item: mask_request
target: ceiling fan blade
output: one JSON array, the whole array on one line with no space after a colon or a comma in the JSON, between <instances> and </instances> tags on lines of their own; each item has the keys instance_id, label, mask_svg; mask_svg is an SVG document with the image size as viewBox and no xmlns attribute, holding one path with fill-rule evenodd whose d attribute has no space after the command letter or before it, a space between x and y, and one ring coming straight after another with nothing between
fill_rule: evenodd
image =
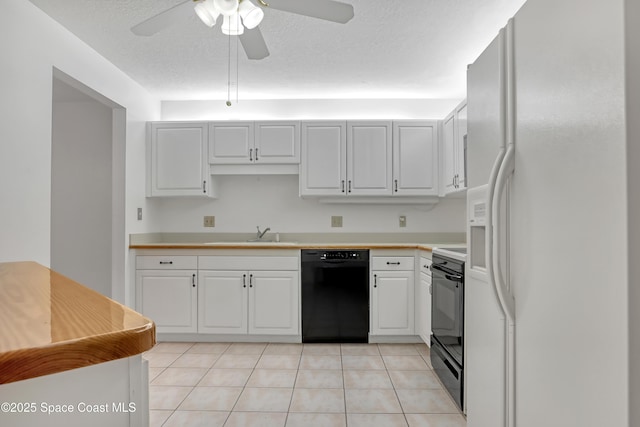
<instances>
[{"instance_id":1,"label":"ceiling fan blade","mask_svg":"<svg viewBox=\"0 0 640 427\"><path fill-rule=\"evenodd\" d=\"M354 17L354 10L352 5L332 0L263 0L270 8L311 17L322 19L339 23L346 23ZM263 1L258 1L258 4L263 4Z\"/></svg>"},{"instance_id":2,"label":"ceiling fan blade","mask_svg":"<svg viewBox=\"0 0 640 427\"><path fill-rule=\"evenodd\" d=\"M249 60L258 60L266 58L270 54L265 41L259 27L249 30L245 29L244 33L238 37Z\"/></svg>"},{"instance_id":3,"label":"ceiling fan blade","mask_svg":"<svg viewBox=\"0 0 640 427\"><path fill-rule=\"evenodd\" d=\"M131 30L134 34L142 36L150 36L164 29L181 20L185 19L194 14L194 0L187 0L138 24L131 28Z\"/></svg>"}]
</instances>

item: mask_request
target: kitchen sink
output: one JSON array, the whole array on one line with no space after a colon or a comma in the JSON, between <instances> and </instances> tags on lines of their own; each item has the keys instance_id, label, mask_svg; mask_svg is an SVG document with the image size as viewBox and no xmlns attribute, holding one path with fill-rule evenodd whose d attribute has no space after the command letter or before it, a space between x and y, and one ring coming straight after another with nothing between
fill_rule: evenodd
<instances>
[{"instance_id":1,"label":"kitchen sink","mask_svg":"<svg viewBox=\"0 0 640 427\"><path fill-rule=\"evenodd\" d=\"M225 241L207 242L203 244L208 245L245 245L260 244L283 245L294 245L298 242L287 241L283 241L277 242L273 240L258 240L260 241L252 240L248 240L244 241Z\"/></svg>"}]
</instances>

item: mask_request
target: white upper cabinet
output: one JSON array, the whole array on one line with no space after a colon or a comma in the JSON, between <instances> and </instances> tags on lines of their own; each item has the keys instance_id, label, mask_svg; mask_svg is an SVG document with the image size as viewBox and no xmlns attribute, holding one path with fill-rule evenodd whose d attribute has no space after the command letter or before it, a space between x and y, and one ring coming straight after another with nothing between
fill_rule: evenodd
<instances>
[{"instance_id":1,"label":"white upper cabinet","mask_svg":"<svg viewBox=\"0 0 640 427\"><path fill-rule=\"evenodd\" d=\"M298 164L300 160L300 123L295 121L274 121L256 122L249 121L245 122L212 122L209 126L209 163L218 165L227 164L245 165L250 164Z\"/></svg>"},{"instance_id":2,"label":"white upper cabinet","mask_svg":"<svg viewBox=\"0 0 640 427\"><path fill-rule=\"evenodd\" d=\"M255 122L255 132L254 151L253 162L263 164L298 164L300 161L300 122L292 121L270 121L266 122Z\"/></svg>"},{"instance_id":3,"label":"white upper cabinet","mask_svg":"<svg viewBox=\"0 0 640 427\"><path fill-rule=\"evenodd\" d=\"M149 145L148 150L147 183L147 196L211 196L207 157L207 146L208 128L206 123L190 123L158 122L148 124Z\"/></svg>"},{"instance_id":4,"label":"white upper cabinet","mask_svg":"<svg viewBox=\"0 0 640 427\"><path fill-rule=\"evenodd\" d=\"M455 151L455 128L456 124L455 117L455 111L448 115L443 122L442 131L442 189L445 194L456 190L455 181L456 181L457 165Z\"/></svg>"},{"instance_id":5,"label":"white upper cabinet","mask_svg":"<svg viewBox=\"0 0 640 427\"><path fill-rule=\"evenodd\" d=\"M346 194L346 158L347 154L346 141L346 121L321 121L319 122L303 122L301 126L302 139L301 150L300 183L300 196L333 196Z\"/></svg>"},{"instance_id":6,"label":"white upper cabinet","mask_svg":"<svg viewBox=\"0 0 640 427\"><path fill-rule=\"evenodd\" d=\"M442 126L443 132L441 143L442 144L441 189L440 194L444 195L466 189L465 176L466 142L467 128L467 116L466 101L462 101L445 119Z\"/></svg>"},{"instance_id":7,"label":"white upper cabinet","mask_svg":"<svg viewBox=\"0 0 640 427\"><path fill-rule=\"evenodd\" d=\"M438 150L437 121L398 121L393 123L393 194L403 196L436 196L438 192Z\"/></svg>"},{"instance_id":8,"label":"white upper cabinet","mask_svg":"<svg viewBox=\"0 0 640 427\"><path fill-rule=\"evenodd\" d=\"M393 196L438 196L438 121L422 121L412 120L392 122L375 120L371 121L324 122L302 122L302 154L300 170L300 196L353 196L365 200L364 196L379 198Z\"/></svg>"},{"instance_id":9,"label":"white upper cabinet","mask_svg":"<svg viewBox=\"0 0 640 427\"><path fill-rule=\"evenodd\" d=\"M347 173L346 194L351 195L391 195L392 163L392 127L390 121L349 121L347 125Z\"/></svg>"},{"instance_id":10,"label":"white upper cabinet","mask_svg":"<svg viewBox=\"0 0 640 427\"><path fill-rule=\"evenodd\" d=\"M457 133L456 135L457 163L458 184L459 188L466 188L466 179L465 175L466 169L466 159L467 137L467 109L466 100L458 106L456 110L457 127L456 128Z\"/></svg>"},{"instance_id":11,"label":"white upper cabinet","mask_svg":"<svg viewBox=\"0 0 640 427\"><path fill-rule=\"evenodd\" d=\"M209 124L209 163L216 164L246 164L253 163L254 155L254 122L214 122Z\"/></svg>"}]
</instances>

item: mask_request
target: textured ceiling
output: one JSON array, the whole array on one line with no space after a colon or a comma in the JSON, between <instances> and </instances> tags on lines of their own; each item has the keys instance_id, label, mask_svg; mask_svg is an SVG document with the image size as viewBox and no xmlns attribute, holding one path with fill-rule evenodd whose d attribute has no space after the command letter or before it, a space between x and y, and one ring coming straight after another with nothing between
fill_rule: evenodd
<instances>
[{"instance_id":1,"label":"textured ceiling","mask_svg":"<svg viewBox=\"0 0 640 427\"><path fill-rule=\"evenodd\" d=\"M409 98L463 98L466 90L466 66L475 59L525 0L343 0L354 6L355 17L345 25L268 9L260 28L272 55L260 61L248 61L239 43L237 78L239 96L244 99ZM221 33L219 25L209 29L194 15L151 37L139 37L130 32L130 27L183 1L178 0L30 0L151 92L165 100L204 100L227 99L229 38ZM235 53L230 64L235 67ZM236 41L232 38L232 51ZM236 74L232 69L232 81Z\"/></svg>"}]
</instances>

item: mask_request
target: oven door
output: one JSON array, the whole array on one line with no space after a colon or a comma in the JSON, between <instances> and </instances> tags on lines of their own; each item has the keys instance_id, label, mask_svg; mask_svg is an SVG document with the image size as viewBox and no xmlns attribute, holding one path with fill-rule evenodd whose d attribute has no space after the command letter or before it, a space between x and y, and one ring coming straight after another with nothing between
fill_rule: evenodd
<instances>
[{"instance_id":1,"label":"oven door","mask_svg":"<svg viewBox=\"0 0 640 427\"><path fill-rule=\"evenodd\" d=\"M464 276L435 264L431 264L432 278L432 329L433 335L448 352L456 359L459 364L462 364L463 325L464 326L463 316L464 290L463 292Z\"/></svg>"}]
</instances>

